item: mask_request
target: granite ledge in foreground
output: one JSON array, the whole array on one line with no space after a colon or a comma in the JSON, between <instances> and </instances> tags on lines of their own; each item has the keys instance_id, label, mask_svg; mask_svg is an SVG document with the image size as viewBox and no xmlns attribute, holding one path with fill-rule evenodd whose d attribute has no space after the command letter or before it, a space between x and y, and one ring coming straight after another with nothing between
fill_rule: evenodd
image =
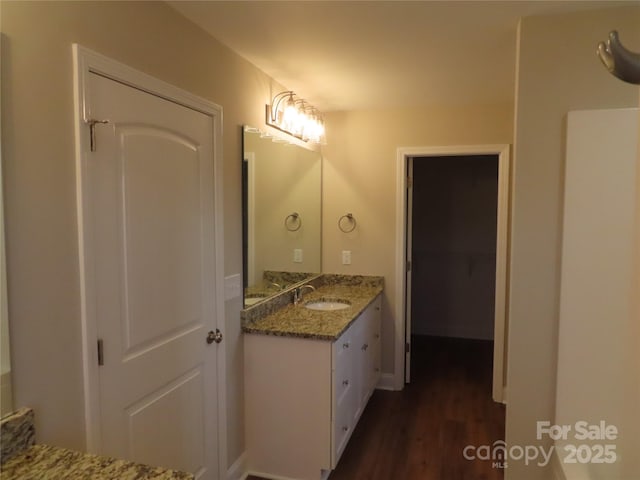
<instances>
[{"instance_id":1,"label":"granite ledge in foreground","mask_svg":"<svg viewBox=\"0 0 640 480\"><path fill-rule=\"evenodd\" d=\"M45 480L49 479L92 480L194 480L193 474L157 467L153 467L128 461L74 451L63 448L39 444L35 444L34 414L31 408L23 408L1 419L1 440L2 444L0 474L1 480Z\"/></svg>"},{"instance_id":2,"label":"granite ledge in foreground","mask_svg":"<svg viewBox=\"0 0 640 480\"><path fill-rule=\"evenodd\" d=\"M2 465L2 480L34 480L53 479L98 480L190 480L194 478L192 474L134 463L128 461L84 453L61 448L38 444L33 446L14 457Z\"/></svg>"}]
</instances>

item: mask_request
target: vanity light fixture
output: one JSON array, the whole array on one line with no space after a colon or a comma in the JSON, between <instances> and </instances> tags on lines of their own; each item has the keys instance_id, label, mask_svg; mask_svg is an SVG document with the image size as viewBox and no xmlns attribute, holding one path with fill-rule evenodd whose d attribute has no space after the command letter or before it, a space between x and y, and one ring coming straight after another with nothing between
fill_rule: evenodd
<instances>
[{"instance_id":1,"label":"vanity light fixture","mask_svg":"<svg viewBox=\"0 0 640 480\"><path fill-rule=\"evenodd\" d=\"M319 111L304 100L300 98L292 91L284 91L274 96L270 104L266 104L266 124L306 142L321 144L325 144L325 136L324 121Z\"/></svg>"},{"instance_id":2,"label":"vanity light fixture","mask_svg":"<svg viewBox=\"0 0 640 480\"><path fill-rule=\"evenodd\" d=\"M626 82L633 84L640 85L640 53L631 52L623 46L620 42L617 31L613 30L609 34L607 42L600 42L598 46L597 53L600 59L607 69L616 77Z\"/></svg>"}]
</instances>

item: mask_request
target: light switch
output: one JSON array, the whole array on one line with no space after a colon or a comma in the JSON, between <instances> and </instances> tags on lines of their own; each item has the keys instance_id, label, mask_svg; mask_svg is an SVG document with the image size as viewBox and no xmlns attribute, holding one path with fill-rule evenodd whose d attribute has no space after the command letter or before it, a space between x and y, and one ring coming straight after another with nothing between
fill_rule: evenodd
<instances>
[{"instance_id":1,"label":"light switch","mask_svg":"<svg viewBox=\"0 0 640 480\"><path fill-rule=\"evenodd\" d=\"M293 254L293 262L296 263L302 263L303 261L303 250L301 249L294 249Z\"/></svg>"},{"instance_id":2,"label":"light switch","mask_svg":"<svg viewBox=\"0 0 640 480\"><path fill-rule=\"evenodd\" d=\"M350 265L351 263L351 251L349 250L346 250L342 251L342 264L345 265Z\"/></svg>"}]
</instances>

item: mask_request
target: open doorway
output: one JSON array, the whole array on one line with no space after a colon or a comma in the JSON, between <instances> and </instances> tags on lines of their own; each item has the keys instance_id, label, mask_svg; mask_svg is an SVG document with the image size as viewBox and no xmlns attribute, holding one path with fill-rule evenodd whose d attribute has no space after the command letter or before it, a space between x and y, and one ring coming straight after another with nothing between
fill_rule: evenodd
<instances>
[{"instance_id":1,"label":"open doorway","mask_svg":"<svg viewBox=\"0 0 640 480\"><path fill-rule=\"evenodd\" d=\"M493 163L492 181L497 187L492 204L494 220L490 227L492 237L484 235L483 243L494 242L494 249L467 247L469 233L457 232L458 238L439 238L423 239L420 248L427 250L427 256L431 255L431 264L429 270L443 269L447 262L463 281L445 292L436 276L427 280L437 287L431 289L430 293L436 300L426 307L446 310L443 321L420 321L416 329L433 335L492 339L492 397L496 401L505 403L506 351L506 317L508 196L509 184L509 145L487 145L477 146L399 148L398 153L398 195L397 200L398 220L396 234L398 248L397 271L399 281L396 296L397 308L396 367L395 372L396 388L403 388L397 383L411 380L412 290L412 278L426 261L424 257L414 266L412 257L412 170L419 161L421 167L440 163L440 170L446 168L447 162L463 157L463 162L471 165L465 181L460 183L477 184L482 173L481 162ZM483 322L470 322L466 320L464 310L474 310L484 301ZM466 300L457 301L462 292L455 290L463 285L471 294ZM447 209L453 208L451 202L458 197L465 198L465 194L459 192L449 197ZM424 279L420 280L422 291L415 294L425 300ZM481 270L494 273L481 280L478 275ZM441 179L438 185L433 184L432 189L446 190ZM441 296L454 296L447 305ZM478 202L469 197L463 203ZM463 217L474 213L472 208ZM433 198L427 201L444 202ZM453 275L452 270L444 275Z\"/></svg>"},{"instance_id":2,"label":"open doorway","mask_svg":"<svg viewBox=\"0 0 640 480\"><path fill-rule=\"evenodd\" d=\"M422 336L469 339L490 342L494 340L496 241L498 187L498 155L479 155L475 156L439 156L410 158L409 166L411 182L407 228L411 233L408 241L411 266L411 303L407 305L411 312L411 333L413 337Z\"/></svg>"},{"instance_id":3,"label":"open doorway","mask_svg":"<svg viewBox=\"0 0 640 480\"><path fill-rule=\"evenodd\" d=\"M494 334L498 181L498 155L412 157L408 163L410 185L408 192L407 233L407 255L410 262L408 302L407 307L411 331L410 380L427 388L434 387L468 399L468 409L480 408L484 413L485 430L497 439L504 439L504 432L494 426L504 424L504 413L491 406L493 346Z\"/></svg>"}]
</instances>

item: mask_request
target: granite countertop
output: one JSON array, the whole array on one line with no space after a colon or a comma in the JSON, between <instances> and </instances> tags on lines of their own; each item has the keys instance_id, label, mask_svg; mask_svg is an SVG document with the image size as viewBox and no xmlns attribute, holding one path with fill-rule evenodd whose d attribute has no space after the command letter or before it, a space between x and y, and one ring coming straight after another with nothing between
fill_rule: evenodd
<instances>
[{"instance_id":1,"label":"granite countertop","mask_svg":"<svg viewBox=\"0 0 640 480\"><path fill-rule=\"evenodd\" d=\"M85 480L194 480L192 474L105 457L42 444L35 444L34 412L29 408L22 408L17 411L2 418L0 422L1 447L0 466L0 477L4 480L33 480L62 479Z\"/></svg>"},{"instance_id":2,"label":"granite countertop","mask_svg":"<svg viewBox=\"0 0 640 480\"><path fill-rule=\"evenodd\" d=\"M248 333L307 338L329 341L335 341L358 316L383 290L383 281L381 277L372 277L333 275L323 275L316 284L316 291L306 292L302 301L297 306L289 303L274 311L267 311L264 316L243 323L243 332ZM347 309L331 311L316 311L305 308L303 304L321 299L349 301L350 305Z\"/></svg>"},{"instance_id":3,"label":"granite countertop","mask_svg":"<svg viewBox=\"0 0 640 480\"><path fill-rule=\"evenodd\" d=\"M127 461L89 454L41 444L36 444L16 455L1 466L1 480L37 480L54 479L99 480L190 480L194 478L192 474L139 464Z\"/></svg>"}]
</instances>

